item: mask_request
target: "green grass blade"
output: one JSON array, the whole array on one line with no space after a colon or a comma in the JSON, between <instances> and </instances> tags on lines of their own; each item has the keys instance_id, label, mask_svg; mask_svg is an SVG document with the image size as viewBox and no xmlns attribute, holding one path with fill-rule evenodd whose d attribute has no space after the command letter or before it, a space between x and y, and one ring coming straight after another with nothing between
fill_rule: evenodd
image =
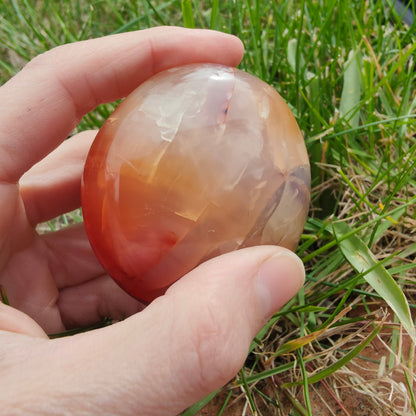
<instances>
[{"instance_id":1,"label":"green grass blade","mask_svg":"<svg viewBox=\"0 0 416 416\"><path fill-rule=\"evenodd\" d=\"M407 388L408 386L408 389L411 401L413 410L416 415L416 400L415 393L413 390L413 383L411 377L411 375L409 375L408 371L405 370L404 372Z\"/></svg>"},{"instance_id":2,"label":"green grass blade","mask_svg":"<svg viewBox=\"0 0 416 416\"><path fill-rule=\"evenodd\" d=\"M113 324L112 320L108 318L105 318L100 321L94 324L90 325L86 327L77 328L66 330L62 332L56 333L52 333L48 334L49 339L53 339L65 337L70 337L74 335L102 328Z\"/></svg>"},{"instance_id":3,"label":"green grass blade","mask_svg":"<svg viewBox=\"0 0 416 416\"><path fill-rule=\"evenodd\" d=\"M256 0L254 6L252 0L245 0L246 9L248 14L248 28L250 32L250 37L251 41L250 48L253 52L253 61L256 75L262 79L264 79L263 72L262 59L261 39L260 26L259 5L258 0Z\"/></svg>"},{"instance_id":4,"label":"green grass blade","mask_svg":"<svg viewBox=\"0 0 416 416\"><path fill-rule=\"evenodd\" d=\"M212 0L211 16L210 21L210 29L214 30L217 29L218 22L219 6L219 0Z\"/></svg>"},{"instance_id":5,"label":"green grass blade","mask_svg":"<svg viewBox=\"0 0 416 416\"><path fill-rule=\"evenodd\" d=\"M287 59L290 67L294 74L295 74L301 70L305 65L304 59L302 54L298 54L298 43L297 39L293 38L288 41L287 48Z\"/></svg>"},{"instance_id":6,"label":"green grass blade","mask_svg":"<svg viewBox=\"0 0 416 416\"><path fill-rule=\"evenodd\" d=\"M148 5L154 13L155 17L160 24L164 26L168 25L167 24L158 11L153 5L151 1L152 0L146 0L146 1Z\"/></svg>"},{"instance_id":7,"label":"green grass blade","mask_svg":"<svg viewBox=\"0 0 416 416\"><path fill-rule=\"evenodd\" d=\"M10 305L7 295L6 291L2 285L0 285L0 300L3 304L8 305Z\"/></svg>"},{"instance_id":8,"label":"green grass blade","mask_svg":"<svg viewBox=\"0 0 416 416\"><path fill-rule=\"evenodd\" d=\"M182 13L183 17L184 24L186 28L195 28L195 24L194 20L192 2L191 0L181 0Z\"/></svg>"},{"instance_id":9,"label":"green grass blade","mask_svg":"<svg viewBox=\"0 0 416 416\"><path fill-rule=\"evenodd\" d=\"M381 325L375 328L365 340L365 341L355 347L348 353L342 358L330 366L308 378L308 384L312 384L322 380L326 378L345 365L361 352L373 339L378 333L381 329ZM302 385L305 381L301 380L296 382L286 383L282 385L282 388L287 388L295 386Z\"/></svg>"},{"instance_id":10,"label":"green grass blade","mask_svg":"<svg viewBox=\"0 0 416 416\"><path fill-rule=\"evenodd\" d=\"M126 32L132 27L134 27L141 19L142 21L142 17L139 17L135 18L125 24L121 26L117 29L110 34L116 34Z\"/></svg>"},{"instance_id":11,"label":"green grass blade","mask_svg":"<svg viewBox=\"0 0 416 416\"><path fill-rule=\"evenodd\" d=\"M391 308L397 316L405 329L411 337L415 340L415 330L412 320L408 303L403 292L387 270L378 261L367 246L363 243L361 239L354 234L350 234L352 230L346 223L341 222L333 223L334 233L341 251L346 259L358 273L362 273L364 278L385 301ZM347 239L343 237L349 235Z\"/></svg>"},{"instance_id":12,"label":"green grass blade","mask_svg":"<svg viewBox=\"0 0 416 416\"><path fill-rule=\"evenodd\" d=\"M246 377L244 373L244 369L242 369L240 370L240 374L242 381L242 385L249 403L253 415L258 415L258 412L253 398L248 384L247 381Z\"/></svg>"},{"instance_id":13,"label":"green grass blade","mask_svg":"<svg viewBox=\"0 0 416 416\"><path fill-rule=\"evenodd\" d=\"M11 77L15 75L15 71L16 72L14 68L6 62L0 60L0 67L4 69L8 74Z\"/></svg>"},{"instance_id":14,"label":"green grass blade","mask_svg":"<svg viewBox=\"0 0 416 416\"><path fill-rule=\"evenodd\" d=\"M386 218L390 216L398 211L408 207L413 206L416 202L416 198L412 198L411 200L405 203L400 206L395 208L390 211L378 216L378 217L368 221L367 223L357 227L354 231L352 230L346 235L343 236L343 240L349 237L356 234L356 233L368 228L372 224L378 222L382 219ZM327 251L331 248L337 245L337 241L333 240L303 258L303 262L306 263L319 254L323 253Z\"/></svg>"},{"instance_id":15,"label":"green grass blade","mask_svg":"<svg viewBox=\"0 0 416 416\"><path fill-rule=\"evenodd\" d=\"M360 70L358 62L357 52L353 51L350 51L348 58L345 64L344 79L344 83L341 96L340 109L340 116L350 123L351 128L357 128L359 123L359 114L358 107L360 102L361 88L361 83Z\"/></svg>"},{"instance_id":16,"label":"green grass blade","mask_svg":"<svg viewBox=\"0 0 416 416\"><path fill-rule=\"evenodd\" d=\"M297 353L299 366L300 366L303 379L303 384L304 398L306 405L307 414L308 416L312 416L312 409L309 392L309 384L307 376L307 374L303 357L300 350L298 350Z\"/></svg>"},{"instance_id":17,"label":"green grass blade","mask_svg":"<svg viewBox=\"0 0 416 416\"><path fill-rule=\"evenodd\" d=\"M193 416L207 405L216 395L220 390L217 390L208 395L193 405L183 412L180 416Z\"/></svg>"},{"instance_id":18,"label":"green grass blade","mask_svg":"<svg viewBox=\"0 0 416 416\"><path fill-rule=\"evenodd\" d=\"M222 416L223 412L225 411L226 407L230 400L233 393L233 392L234 391L230 390L221 408L218 413L218 416Z\"/></svg>"}]
</instances>

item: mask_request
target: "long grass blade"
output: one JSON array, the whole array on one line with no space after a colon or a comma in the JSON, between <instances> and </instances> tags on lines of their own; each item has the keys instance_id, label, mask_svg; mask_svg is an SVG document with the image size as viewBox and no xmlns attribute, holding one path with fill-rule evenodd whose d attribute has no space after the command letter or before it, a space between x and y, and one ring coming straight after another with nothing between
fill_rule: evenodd
<instances>
[{"instance_id":1,"label":"long grass blade","mask_svg":"<svg viewBox=\"0 0 416 416\"><path fill-rule=\"evenodd\" d=\"M307 374L303 357L300 350L297 351L298 362L301 369L301 371L303 379L303 384L304 398L306 405L307 414L308 416L312 416L312 409L310 397L309 392L309 384L307 376Z\"/></svg>"},{"instance_id":2,"label":"long grass blade","mask_svg":"<svg viewBox=\"0 0 416 416\"><path fill-rule=\"evenodd\" d=\"M311 342L315 340L321 335L332 325L340 320L346 313L350 311L349 307L340 312L333 320L333 321L329 323L324 327L318 330L306 335L293 340L291 340L282 345L272 356L272 358L280 355L287 354L296 350L297 350Z\"/></svg>"},{"instance_id":3,"label":"long grass blade","mask_svg":"<svg viewBox=\"0 0 416 416\"><path fill-rule=\"evenodd\" d=\"M202 409L218 394L219 390L217 390L208 395L193 405L183 412L180 416L193 416Z\"/></svg>"},{"instance_id":4,"label":"long grass blade","mask_svg":"<svg viewBox=\"0 0 416 416\"><path fill-rule=\"evenodd\" d=\"M363 342L355 347L348 353L342 358L330 366L308 378L308 384L312 384L322 380L328 377L336 371L345 365L361 352L373 339L377 335L381 329L381 326L377 326ZM283 388L287 388L296 386L304 384L302 380L296 382L286 383L281 386Z\"/></svg>"},{"instance_id":5,"label":"long grass blade","mask_svg":"<svg viewBox=\"0 0 416 416\"><path fill-rule=\"evenodd\" d=\"M252 395L250 389L249 385L248 385L246 377L244 373L244 369L240 369L240 374L242 381L242 385L244 389L246 395L252 412L254 416L258 416L258 412Z\"/></svg>"},{"instance_id":6,"label":"long grass blade","mask_svg":"<svg viewBox=\"0 0 416 416\"><path fill-rule=\"evenodd\" d=\"M345 62L344 79L344 83L341 96L340 109L340 116L346 120L352 128L357 128L359 123L359 113L358 109L360 101L361 91L361 81L360 70L358 62L358 53L355 51L350 51L347 61Z\"/></svg>"},{"instance_id":7,"label":"long grass blade","mask_svg":"<svg viewBox=\"0 0 416 416\"><path fill-rule=\"evenodd\" d=\"M218 24L219 10L219 0L212 0L211 14L210 23L210 29L214 30L217 29Z\"/></svg>"},{"instance_id":8,"label":"long grass blade","mask_svg":"<svg viewBox=\"0 0 416 416\"><path fill-rule=\"evenodd\" d=\"M159 12L152 3L152 1L150 0L145 0L146 2L153 12L157 21L162 25L166 26L167 24L166 22Z\"/></svg>"},{"instance_id":9,"label":"long grass blade","mask_svg":"<svg viewBox=\"0 0 416 416\"><path fill-rule=\"evenodd\" d=\"M192 0L181 0L182 14L184 24L186 28L195 28L195 25L193 11Z\"/></svg>"},{"instance_id":10,"label":"long grass blade","mask_svg":"<svg viewBox=\"0 0 416 416\"><path fill-rule=\"evenodd\" d=\"M363 277L372 287L387 303L398 317L404 328L415 341L415 332L407 300L399 286L384 266L380 264L368 247L364 244L360 238L353 234L351 236L351 229L345 222L336 222L333 225L335 235L342 253L346 259L358 273L362 273ZM347 238L342 238L346 235L350 236Z\"/></svg>"}]
</instances>

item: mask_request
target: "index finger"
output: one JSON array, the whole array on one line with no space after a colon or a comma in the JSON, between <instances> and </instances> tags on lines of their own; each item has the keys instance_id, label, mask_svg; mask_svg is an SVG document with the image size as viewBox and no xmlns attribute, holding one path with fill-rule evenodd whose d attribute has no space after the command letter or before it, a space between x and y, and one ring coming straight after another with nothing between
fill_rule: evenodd
<instances>
[{"instance_id":1,"label":"index finger","mask_svg":"<svg viewBox=\"0 0 416 416\"><path fill-rule=\"evenodd\" d=\"M173 27L161 27L135 32L125 33L61 46L51 50L34 59L17 75L0 88L0 182L14 183L18 181L22 174L56 147L62 140L66 138L84 115L101 103L112 101L125 96L147 78L164 69L184 64L202 62L212 62L233 66L238 64L242 57L243 49L241 42L236 37L213 31L177 28Z\"/></svg>"}]
</instances>

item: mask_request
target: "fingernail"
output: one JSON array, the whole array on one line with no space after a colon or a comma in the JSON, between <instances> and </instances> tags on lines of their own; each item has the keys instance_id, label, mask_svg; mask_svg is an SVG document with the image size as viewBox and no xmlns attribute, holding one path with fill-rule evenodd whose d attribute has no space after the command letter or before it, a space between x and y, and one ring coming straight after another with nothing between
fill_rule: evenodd
<instances>
[{"instance_id":1,"label":"fingernail","mask_svg":"<svg viewBox=\"0 0 416 416\"><path fill-rule=\"evenodd\" d=\"M259 267L255 280L255 286L259 299L260 306L263 310L264 315L266 319L278 310L298 292L304 283L305 277L305 272L303 264L299 257L287 250L281 251L265 260Z\"/></svg>"}]
</instances>

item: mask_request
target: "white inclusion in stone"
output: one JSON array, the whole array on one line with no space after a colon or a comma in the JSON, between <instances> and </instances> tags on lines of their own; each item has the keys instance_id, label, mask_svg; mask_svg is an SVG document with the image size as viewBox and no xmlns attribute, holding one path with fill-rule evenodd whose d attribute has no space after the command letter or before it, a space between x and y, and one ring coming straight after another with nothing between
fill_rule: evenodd
<instances>
[{"instance_id":1,"label":"white inclusion in stone","mask_svg":"<svg viewBox=\"0 0 416 416\"><path fill-rule=\"evenodd\" d=\"M210 75L210 78L216 81L227 81L234 80L235 77L234 72L233 70L227 70L219 70L215 72Z\"/></svg>"},{"instance_id":2,"label":"white inclusion in stone","mask_svg":"<svg viewBox=\"0 0 416 416\"><path fill-rule=\"evenodd\" d=\"M270 111L270 104L268 96L266 95L258 104L258 113L261 119L265 120L269 117Z\"/></svg>"},{"instance_id":3,"label":"white inclusion in stone","mask_svg":"<svg viewBox=\"0 0 416 416\"><path fill-rule=\"evenodd\" d=\"M140 110L146 113L149 117L155 121L160 130L162 140L169 142L171 142L175 136L178 130L182 120L184 111L181 107L181 101L180 97L174 97L170 95L163 97L157 94L150 95L143 100Z\"/></svg>"},{"instance_id":4,"label":"white inclusion in stone","mask_svg":"<svg viewBox=\"0 0 416 416\"><path fill-rule=\"evenodd\" d=\"M201 105L201 97L197 98L198 92L190 90L184 91L183 87L178 88L180 84L176 87L171 88L170 94L159 95L161 94L151 94L144 99L139 110L144 112L152 119L153 119L160 130L161 135L161 139L168 142L172 142L179 129L185 114L189 116L200 111Z\"/></svg>"}]
</instances>

